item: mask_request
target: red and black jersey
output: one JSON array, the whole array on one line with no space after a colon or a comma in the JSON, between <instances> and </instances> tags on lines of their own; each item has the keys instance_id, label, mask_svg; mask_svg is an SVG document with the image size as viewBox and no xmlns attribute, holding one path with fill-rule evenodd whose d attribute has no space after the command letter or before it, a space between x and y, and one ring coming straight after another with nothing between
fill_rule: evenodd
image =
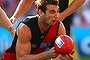
<instances>
[{"instance_id":1,"label":"red and black jersey","mask_svg":"<svg viewBox=\"0 0 90 60\"><path fill-rule=\"evenodd\" d=\"M59 21L57 20L55 24L47 29L43 34L42 34L38 25L38 17L34 16L35 17L27 17L24 21L20 22L23 23L29 27L31 31L32 37L30 41L31 45L31 52L29 53L33 54L37 54L45 51L49 49L53 46L54 40L56 39L58 31L59 25ZM9 60L17 60L15 58L17 57L15 55L16 51L15 53L16 42L18 37L15 33L15 37L12 44L10 48L6 50L3 56L3 60L6 60L4 59ZM15 59L10 58L12 57Z\"/></svg>"}]
</instances>

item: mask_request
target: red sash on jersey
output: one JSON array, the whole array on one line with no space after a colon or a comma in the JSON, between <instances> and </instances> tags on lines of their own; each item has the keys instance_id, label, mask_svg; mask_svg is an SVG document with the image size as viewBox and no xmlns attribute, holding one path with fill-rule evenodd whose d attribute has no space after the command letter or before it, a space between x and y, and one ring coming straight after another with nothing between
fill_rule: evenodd
<instances>
[{"instance_id":1,"label":"red sash on jersey","mask_svg":"<svg viewBox=\"0 0 90 60\"><path fill-rule=\"evenodd\" d=\"M4 54L2 58L2 60L16 60L16 54L14 53L10 53L4 52Z\"/></svg>"},{"instance_id":2,"label":"red sash on jersey","mask_svg":"<svg viewBox=\"0 0 90 60\"><path fill-rule=\"evenodd\" d=\"M41 43L49 43L55 40L55 39L57 35L56 34L58 30L57 31L58 27L58 23L60 22L56 21L55 25L50 27L50 29L47 35L42 41ZM45 51L47 49L45 48L40 48L40 45L38 48L32 51L31 50L31 54L37 54Z\"/></svg>"}]
</instances>

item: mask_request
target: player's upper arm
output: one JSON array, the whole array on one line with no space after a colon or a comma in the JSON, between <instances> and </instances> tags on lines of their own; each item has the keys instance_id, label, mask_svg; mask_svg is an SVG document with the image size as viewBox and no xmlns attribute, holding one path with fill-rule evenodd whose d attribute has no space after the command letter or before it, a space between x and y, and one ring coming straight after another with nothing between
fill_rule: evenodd
<instances>
[{"instance_id":1,"label":"player's upper arm","mask_svg":"<svg viewBox=\"0 0 90 60\"><path fill-rule=\"evenodd\" d=\"M31 47L30 41L31 37L31 33L30 30L25 24L21 23L18 28L17 31L18 39L16 45L16 54L17 60L22 57L24 56L22 55L26 55L30 53Z\"/></svg>"},{"instance_id":2,"label":"player's upper arm","mask_svg":"<svg viewBox=\"0 0 90 60\"><path fill-rule=\"evenodd\" d=\"M66 33L65 27L64 26L62 22L60 21L58 32L58 36L63 35L67 34Z\"/></svg>"}]
</instances>

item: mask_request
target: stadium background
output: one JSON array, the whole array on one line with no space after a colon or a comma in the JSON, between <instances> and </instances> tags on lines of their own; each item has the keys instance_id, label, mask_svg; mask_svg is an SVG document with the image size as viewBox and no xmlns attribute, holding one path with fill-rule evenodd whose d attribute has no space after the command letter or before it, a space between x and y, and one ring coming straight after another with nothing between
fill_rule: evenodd
<instances>
[{"instance_id":1,"label":"stadium background","mask_svg":"<svg viewBox=\"0 0 90 60\"><path fill-rule=\"evenodd\" d=\"M71 36L75 42L75 51L74 56L76 59L77 60L90 60L90 27L73 26L73 23L71 26ZM1 60L1 57L6 49L11 45L13 39L11 35L7 30L0 26L0 60ZM10 18L15 10L15 9L18 4L18 2L21 0L0 0L0 6L4 9L8 16ZM18 24L22 19L23 21L23 18L27 17L25 16L29 14L33 15L33 13L35 14L33 10L34 4L31 8L25 15L18 19L18 20L14 25L13 23L14 28L16 28ZM72 1L73 0L71 0L69 2L69 6ZM31 10L32 12L30 12Z\"/></svg>"}]
</instances>

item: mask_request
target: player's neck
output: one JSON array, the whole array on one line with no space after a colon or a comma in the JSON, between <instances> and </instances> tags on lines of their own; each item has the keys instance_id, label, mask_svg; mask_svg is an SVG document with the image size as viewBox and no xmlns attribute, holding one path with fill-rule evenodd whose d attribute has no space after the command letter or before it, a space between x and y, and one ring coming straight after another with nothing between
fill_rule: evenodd
<instances>
[{"instance_id":1,"label":"player's neck","mask_svg":"<svg viewBox=\"0 0 90 60\"><path fill-rule=\"evenodd\" d=\"M39 18L38 23L38 25L40 29L41 33L44 33L50 26L46 24L41 20Z\"/></svg>"}]
</instances>

